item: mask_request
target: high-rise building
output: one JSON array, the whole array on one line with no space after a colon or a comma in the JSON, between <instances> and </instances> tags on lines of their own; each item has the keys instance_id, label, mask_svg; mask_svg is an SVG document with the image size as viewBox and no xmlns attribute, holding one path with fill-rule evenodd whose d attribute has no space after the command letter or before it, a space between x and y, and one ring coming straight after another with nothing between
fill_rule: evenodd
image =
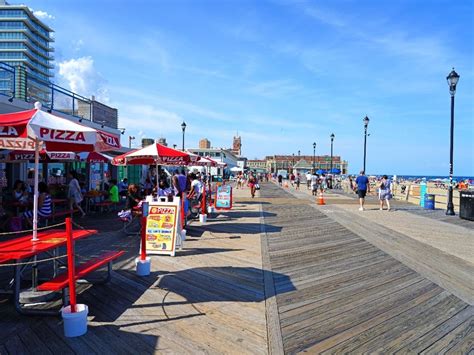
<instances>
[{"instance_id":1,"label":"high-rise building","mask_svg":"<svg viewBox=\"0 0 474 355\"><path fill-rule=\"evenodd\" d=\"M209 149L211 146L211 142L206 138L204 138L199 141L199 148L202 149Z\"/></svg>"},{"instance_id":2,"label":"high-rise building","mask_svg":"<svg viewBox=\"0 0 474 355\"><path fill-rule=\"evenodd\" d=\"M241 145L242 147L241 141L241 137L239 136L235 136L233 137L233 141L232 152L236 155L241 155Z\"/></svg>"},{"instance_id":3,"label":"high-rise building","mask_svg":"<svg viewBox=\"0 0 474 355\"><path fill-rule=\"evenodd\" d=\"M53 76L53 54L54 48L50 45L54 40L52 37L53 30L37 18L26 5L10 5L4 0L0 0L0 61L5 63L16 69L16 84L15 97L26 99L29 101L39 101L48 106L51 100L50 87L51 79ZM2 76L0 83L0 91L5 91L6 87L10 88L12 85L6 82ZM18 69L20 67L24 70Z\"/></svg>"}]
</instances>

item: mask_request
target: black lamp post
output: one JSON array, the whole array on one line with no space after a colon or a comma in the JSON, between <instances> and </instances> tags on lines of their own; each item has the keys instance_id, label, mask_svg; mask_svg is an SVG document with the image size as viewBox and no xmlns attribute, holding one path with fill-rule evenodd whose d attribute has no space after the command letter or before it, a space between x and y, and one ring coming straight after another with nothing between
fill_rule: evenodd
<instances>
[{"instance_id":1,"label":"black lamp post","mask_svg":"<svg viewBox=\"0 0 474 355\"><path fill-rule=\"evenodd\" d=\"M366 115L364 119L363 118L364 126L364 152L363 163L363 167L364 173L366 170L366 149L367 137L367 133L368 125L370 120Z\"/></svg>"},{"instance_id":2,"label":"black lamp post","mask_svg":"<svg viewBox=\"0 0 474 355\"><path fill-rule=\"evenodd\" d=\"M292 153L292 163L293 167L295 163L295 155L296 154Z\"/></svg>"},{"instance_id":3,"label":"black lamp post","mask_svg":"<svg viewBox=\"0 0 474 355\"><path fill-rule=\"evenodd\" d=\"M313 145L313 175L316 171L315 166L315 154L316 146L316 142L314 142Z\"/></svg>"},{"instance_id":4,"label":"black lamp post","mask_svg":"<svg viewBox=\"0 0 474 355\"><path fill-rule=\"evenodd\" d=\"M300 158L300 150L298 150L298 158Z\"/></svg>"},{"instance_id":5,"label":"black lamp post","mask_svg":"<svg viewBox=\"0 0 474 355\"><path fill-rule=\"evenodd\" d=\"M454 67L453 69L446 78L448 83L451 96L451 113L450 136L450 165L449 178L448 201L447 206L446 215L455 215L453 201L453 182L452 184L453 176L453 152L454 130L454 98L458 81L460 76L455 72Z\"/></svg>"},{"instance_id":6,"label":"black lamp post","mask_svg":"<svg viewBox=\"0 0 474 355\"><path fill-rule=\"evenodd\" d=\"M335 136L333 132L330 136L331 140L331 153L330 168L330 172L332 175L333 165L333 143Z\"/></svg>"},{"instance_id":7,"label":"black lamp post","mask_svg":"<svg viewBox=\"0 0 474 355\"><path fill-rule=\"evenodd\" d=\"M186 123L183 121L182 125L181 123L182 133L182 149L184 152L185 148L185 135Z\"/></svg>"}]
</instances>

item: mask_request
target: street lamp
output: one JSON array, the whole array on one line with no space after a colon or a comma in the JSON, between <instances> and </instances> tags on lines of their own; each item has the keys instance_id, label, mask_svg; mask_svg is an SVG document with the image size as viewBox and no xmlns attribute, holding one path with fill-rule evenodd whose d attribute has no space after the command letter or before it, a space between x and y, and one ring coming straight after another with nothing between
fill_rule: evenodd
<instances>
[{"instance_id":1,"label":"street lamp","mask_svg":"<svg viewBox=\"0 0 474 355\"><path fill-rule=\"evenodd\" d=\"M367 137L367 133L368 125L370 120L366 115L364 119L363 118L364 126L364 149L363 166L363 170L365 173L366 169L366 149Z\"/></svg>"},{"instance_id":2,"label":"street lamp","mask_svg":"<svg viewBox=\"0 0 474 355\"><path fill-rule=\"evenodd\" d=\"M130 136L128 137L129 143L129 148L133 147L132 146L132 140L135 140L135 136Z\"/></svg>"},{"instance_id":3,"label":"street lamp","mask_svg":"<svg viewBox=\"0 0 474 355\"><path fill-rule=\"evenodd\" d=\"M298 150L298 158L300 158L300 150Z\"/></svg>"},{"instance_id":4,"label":"street lamp","mask_svg":"<svg viewBox=\"0 0 474 355\"><path fill-rule=\"evenodd\" d=\"M453 69L446 78L448 83L451 96L451 113L450 136L450 165L449 178L448 201L447 206L446 215L455 215L453 201L453 152L454 130L454 98L458 81L460 76L455 72L454 67Z\"/></svg>"},{"instance_id":5,"label":"street lamp","mask_svg":"<svg viewBox=\"0 0 474 355\"><path fill-rule=\"evenodd\" d=\"M333 165L333 143L335 136L333 132L330 136L331 140L331 153L330 168L330 172L332 175Z\"/></svg>"},{"instance_id":6,"label":"street lamp","mask_svg":"<svg viewBox=\"0 0 474 355\"><path fill-rule=\"evenodd\" d=\"M177 147L177 145L175 144L173 144L173 149L176 149Z\"/></svg>"},{"instance_id":7,"label":"street lamp","mask_svg":"<svg viewBox=\"0 0 474 355\"><path fill-rule=\"evenodd\" d=\"M316 142L314 142L313 145L313 174L314 174L316 170L315 169L315 154L316 146Z\"/></svg>"},{"instance_id":8,"label":"street lamp","mask_svg":"<svg viewBox=\"0 0 474 355\"><path fill-rule=\"evenodd\" d=\"M183 121L182 125L181 123L182 133L182 149L184 152L185 146L185 135L186 123Z\"/></svg>"}]
</instances>

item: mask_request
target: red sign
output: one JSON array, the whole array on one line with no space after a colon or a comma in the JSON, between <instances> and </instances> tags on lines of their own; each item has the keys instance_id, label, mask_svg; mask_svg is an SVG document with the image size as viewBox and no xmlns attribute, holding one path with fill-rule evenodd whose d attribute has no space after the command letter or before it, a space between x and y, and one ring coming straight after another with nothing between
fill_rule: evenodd
<instances>
[{"instance_id":1,"label":"red sign","mask_svg":"<svg viewBox=\"0 0 474 355\"><path fill-rule=\"evenodd\" d=\"M7 149L28 150L34 150L35 146L34 142L30 139L12 138L6 138L0 137L0 149Z\"/></svg>"},{"instance_id":2,"label":"red sign","mask_svg":"<svg viewBox=\"0 0 474 355\"><path fill-rule=\"evenodd\" d=\"M112 135L103 131L99 131L99 133L103 141L106 145L111 147L120 148L120 140L118 136Z\"/></svg>"}]
</instances>

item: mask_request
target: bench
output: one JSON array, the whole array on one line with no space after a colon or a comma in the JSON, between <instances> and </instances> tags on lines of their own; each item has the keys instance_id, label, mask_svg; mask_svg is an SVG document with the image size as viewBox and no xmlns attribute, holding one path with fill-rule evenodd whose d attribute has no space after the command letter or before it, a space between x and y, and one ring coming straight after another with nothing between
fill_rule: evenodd
<instances>
[{"instance_id":1,"label":"bench","mask_svg":"<svg viewBox=\"0 0 474 355\"><path fill-rule=\"evenodd\" d=\"M112 251L104 254L98 257L92 259L76 267L75 272L75 281L83 278L90 273L107 264L108 266L108 273L106 279L99 283L105 283L109 281L111 277L112 261L118 258L123 255L126 251ZM69 273L65 272L61 274L48 281L43 283L36 288L40 291L58 291L63 290L68 287L69 280L68 278L68 274Z\"/></svg>"}]
</instances>

